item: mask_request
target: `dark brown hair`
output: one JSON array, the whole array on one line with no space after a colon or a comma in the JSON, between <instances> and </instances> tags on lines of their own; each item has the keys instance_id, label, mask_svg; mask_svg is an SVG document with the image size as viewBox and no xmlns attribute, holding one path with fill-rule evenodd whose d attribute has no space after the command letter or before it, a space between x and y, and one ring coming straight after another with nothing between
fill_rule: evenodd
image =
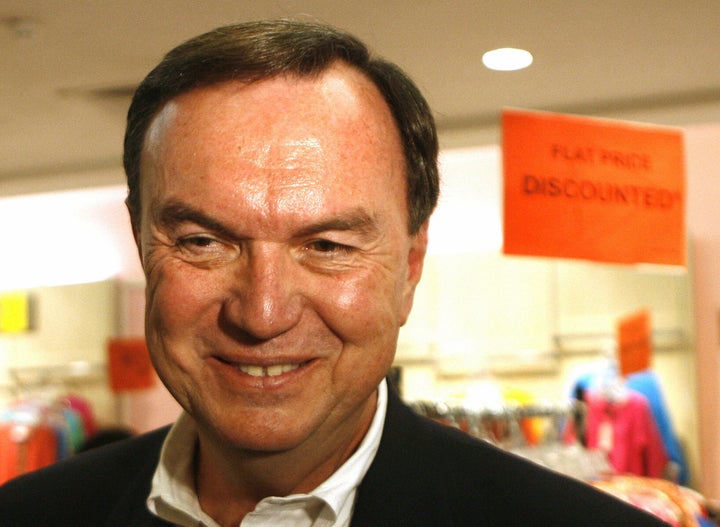
<instances>
[{"instance_id":1,"label":"dark brown hair","mask_svg":"<svg viewBox=\"0 0 720 527\"><path fill-rule=\"evenodd\" d=\"M408 203L408 227L411 234L416 233L431 214L437 202L439 191L439 177L437 164L438 144L434 120L428 104L412 80L397 66L385 60L372 57L367 47L352 35L326 25L285 20L244 23L219 28L192 39L171 50L147 76L136 90L128 113L123 158L129 189L127 202L133 224L138 228L140 216L140 161L146 133L154 117L168 101L192 89L232 80L252 82L283 74L306 76L318 75L334 61L341 60L357 68L370 78L382 94L392 112L401 136L406 164Z\"/></svg>"}]
</instances>

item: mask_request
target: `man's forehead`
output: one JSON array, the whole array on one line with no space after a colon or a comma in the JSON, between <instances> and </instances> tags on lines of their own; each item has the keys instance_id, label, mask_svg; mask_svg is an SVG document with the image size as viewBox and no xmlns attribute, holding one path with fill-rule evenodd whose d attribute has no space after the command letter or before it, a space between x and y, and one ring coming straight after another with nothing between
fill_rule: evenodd
<instances>
[{"instance_id":1,"label":"man's forehead","mask_svg":"<svg viewBox=\"0 0 720 527\"><path fill-rule=\"evenodd\" d=\"M155 176L143 180L159 190L178 192L183 182L206 180L206 184L195 192L234 195L255 203L307 210L327 206L327 200L341 192L344 196L372 194L366 186L386 185L389 178L393 187L404 188L405 169L404 154L393 118L381 95L359 71L351 71L350 77L359 76L364 84L358 86L344 81L348 71L328 72L327 79L302 80L308 83L297 87L292 79L270 79L263 87L263 80L249 85L235 81L195 89L167 102L149 126L143 153L144 172ZM305 95L318 97L319 101L307 102ZM338 103L329 105L324 96ZM282 98L283 90L290 92L290 96ZM279 102L269 96L280 94ZM212 189L206 186L212 180Z\"/></svg>"},{"instance_id":2,"label":"man's forehead","mask_svg":"<svg viewBox=\"0 0 720 527\"><path fill-rule=\"evenodd\" d=\"M312 111L318 111L325 116L324 128L329 128L334 120L355 120L367 127L374 120L386 128L385 132L399 136L396 122L388 105L373 80L357 68L342 61L337 61L317 75L282 74L249 82L231 79L197 87L179 94L168 101L161 107L152 120L145 136L144 146L157 145L162 138L159 132L187 114L192 113L211 119L215 111L211 100L229 95L237 95L237 106L231 109L241 121L246 115L252 115L256 105L260 105L269 99L278 107L282 107L283 103L305 108L307 112L306 119L310 119ZM285 115L278 113L272 118L275 123L280 123ZM303 118L293 114L292 123L303 122ZM189 100L193 102L184 105Z\"/></svg>"}]
</instances>

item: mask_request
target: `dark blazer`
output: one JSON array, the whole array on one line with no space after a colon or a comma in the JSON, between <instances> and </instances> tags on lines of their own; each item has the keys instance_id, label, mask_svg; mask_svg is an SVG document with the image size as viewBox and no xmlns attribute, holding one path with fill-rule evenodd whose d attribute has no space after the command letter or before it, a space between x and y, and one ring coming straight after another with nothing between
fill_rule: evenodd
<instances>
[{"instance_id":1,"label":"dark blazer","mask_svg":"<svg viewBox=\"0 0 720 527\"><path fill-rule=\"evenodd\" d=\"M384 432L377 455L358 491L352 527L658 527L665 524L582 483L555 474L451 428L431 422L415 414L389 389L389 403ZM168 427L133 439L78 455L71 459L10 481L0 488L0 526L144 527L169 525L149 514L144 504Z\"/></svg>"}]
</instances>

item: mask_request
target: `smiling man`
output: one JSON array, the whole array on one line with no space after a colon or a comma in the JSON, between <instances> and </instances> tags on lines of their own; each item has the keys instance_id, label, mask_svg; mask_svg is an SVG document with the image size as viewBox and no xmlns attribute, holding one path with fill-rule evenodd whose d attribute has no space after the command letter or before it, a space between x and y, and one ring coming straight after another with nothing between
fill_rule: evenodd
<instances>
[{"instance_id":1,"label":"smiling man","mask_svg":"<svg viewBox=\"0 0 720 527\"><path fill-rule=\"evenodd\" d=\"M428 221L438 197L437 140L431 112L415 86L395 65L370 57L362 43L339 30L316 24L276 21L222 27L172 50L139 86L129 112L125 148L129 212L147 283L146 337L155 369L185 411L173 426L15 480L0 490L0 519L3 525L360 526L654 526L658 521L581 483L556 475L459 432L415 416L384 381L394 357L399 329L408 319L426 251Z\"/></svg>"},{"instance_id":2,"label":"smiling man","mask_svg":"<svg viewBox=\"0 0 720 527\"><path fill-rule=\"evenodd\" d=\"M364 438L377 409L375 392L392 364L398 329L407 318L420 274L426 243L426 223L414 234L409 233L402 144L390 111L372 82L350 65L337 61L312 78L281 75L252 83L229 81L189 91L168 102L151 123L141 159L140 216L134 227L147 279L147 338L157 370L170 391L193 418L198 437L198 495L203 509L238 522L265 493L281 496L311 491L339 468ZM241 497L236 512L232 496Z\"/></svg>"}]
</instances>

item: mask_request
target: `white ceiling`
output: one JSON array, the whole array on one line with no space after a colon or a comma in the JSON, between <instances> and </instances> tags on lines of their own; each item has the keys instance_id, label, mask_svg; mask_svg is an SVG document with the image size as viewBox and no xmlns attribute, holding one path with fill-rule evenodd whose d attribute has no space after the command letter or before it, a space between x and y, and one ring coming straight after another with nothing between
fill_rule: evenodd
<instances>
[{"instance_id":1,"label":"white ceiling","mask_svg":"<svg viewBox=\"0 0 720 527\"><path fill-rule=\"evenodd\" d=\"M127 96L112 96L136 84L169 48L191 36L225 23L261 18L310 16L340 26L360 36L376 51L403 66L414 77L430 101L446 142L452 142L457 130L476 129L494 142L500 108L508 106L646 120L665 125L720 121L720 0L369 0L357 1L321 0L123 0L0 0L0 181L19 182L51 177L59 181L69 174L119 168ZM535 64L526 71L507 73L489 72L480 64L483 51L500 46L524 47L534 52Z\"/></svg>"}]
</instances>

